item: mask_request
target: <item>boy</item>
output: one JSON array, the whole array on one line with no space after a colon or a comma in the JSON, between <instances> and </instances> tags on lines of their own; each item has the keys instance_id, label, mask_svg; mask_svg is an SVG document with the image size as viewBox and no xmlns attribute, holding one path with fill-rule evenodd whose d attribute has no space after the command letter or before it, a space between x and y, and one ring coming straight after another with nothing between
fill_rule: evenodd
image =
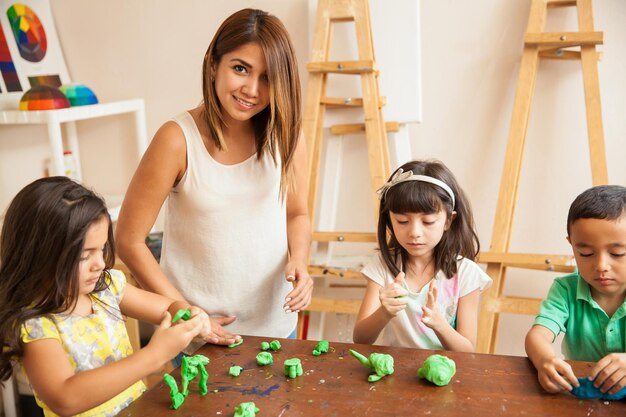
<instances>
[{"instance_id":1,"label":"boy","mask_svg":"<svg viewBox=\"0 0 626 417\"><path fill-rule=\"evenodd\" d=\"M578 271L565 277L556 278L526 339L526 352L537 370L539 382L547 392L556 393L579 385L570 365L556 356L552 344L558 334L564 331L563 352L566 359L597 362L592 368L588 377L601 392L615 393L626 386L626 241L626 187L612 185L591 187L576 198L570 208L567 221L567 238L573 249Z\"/></svg>"}]
</instances>

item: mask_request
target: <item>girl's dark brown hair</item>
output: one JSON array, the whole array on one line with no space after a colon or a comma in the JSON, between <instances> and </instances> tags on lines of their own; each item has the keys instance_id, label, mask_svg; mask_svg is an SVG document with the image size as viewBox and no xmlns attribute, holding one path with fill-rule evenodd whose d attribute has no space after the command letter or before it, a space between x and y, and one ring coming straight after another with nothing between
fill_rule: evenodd
<instances>
[{"instance_id":1,"label":"girl's dark brown hair","mask_svg":"<svg viewBox=\"0 0 626 417\"><path fill-rule=\"evenodd\" d=\"M385 263L395 277L400 271L397 261L400 259L405 272L408 259L408 253L399 243L394 235L389 213L435 213L444 209L449 220L454 210L457 213L450 226L434 249L435 271L442 270L449 279L457 273L457 260L460 255L474 261L480 249L478 237L476 233L471 207L468 199L458 184L453 174L442 162L435 160L419 160L406 163L399 168L406 172L410 170L415 175L426 175L442 181L452 189L456 200L455 207L452 206L452 199L444 189L431 183L419 181L408 181L399 183L388 189L380 203L377 237L381 255Z\"/></svg>"},{"instance_id":2,"label":"girl's dark brown hair","mask_svg":"<svg viewBox=\"0 0 626 417\"><path fill-rule=\"evenodd\" d=\"M90 226L104 218L108 220L108 240L104 248L105 270L94 288L94 293L106 289L110 283L109 269L113 266L115 258L111 221L104 201L93 192L66 177L50 177L37 180L23 188L14 198L7 210L0 237L0 337L2 341L2 351L0 355L0 382L8 379L12 372L12 362L24 353L19 331L28 319L39 316L70 311L75 307L79 289L79 266L86 234Z\"/></svg>"},{"instance_id":3,"label":"girl's dark brown hair","mask_svg":"<svg viewBox=\"0 0 626 417\"><path fill-rule=\"evenodd\" d=\"M261 158L265 150L268 150L275 163L279 155L281 164L281 196L294 186L292 163L294 153L300 135L301 125L301 92L297 62L295 51L286 28L278 18L264 11L255 9L242 9L227 18L218 29L205 55L202 69L204 106L203 115L211 137L220 151L226 149L223 133L224 118L213 80L215 75L212 68L216 68L224 55L248 43L257 43L263 51L266 61L269 90L269 106L253 117L252 122L255 130L257 158Z\"/></svg>"}]
</instances>

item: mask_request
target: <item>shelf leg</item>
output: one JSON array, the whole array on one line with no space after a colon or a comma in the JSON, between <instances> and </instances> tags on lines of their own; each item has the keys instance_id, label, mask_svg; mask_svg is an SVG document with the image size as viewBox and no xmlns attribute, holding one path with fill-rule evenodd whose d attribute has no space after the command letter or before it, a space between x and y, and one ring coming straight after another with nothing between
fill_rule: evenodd
<instances>
[{"instance_id":1,"label":"shelf leg","mask_svg":"<svg viewBox=\"0 0 626 417\"><path fill-rule=\"evenodd\" d=\"M52 152L52 168L51 175L56 176L61 176L65 175L65 167L63 157L63 147L61 127L59 121L50 121L47 125L50 145Z\"/></svg>"}]
</instances>

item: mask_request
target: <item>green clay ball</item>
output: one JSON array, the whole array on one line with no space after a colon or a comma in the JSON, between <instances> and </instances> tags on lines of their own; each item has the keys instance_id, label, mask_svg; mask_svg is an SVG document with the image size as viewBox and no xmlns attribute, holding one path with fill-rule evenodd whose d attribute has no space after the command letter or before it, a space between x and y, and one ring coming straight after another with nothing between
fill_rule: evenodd
<instances>
[{"instance_id":1,"label":"green clay ball","mask_svg":"<svg viewBox=\"0 0 626 417\"><path fill-rule=\"evenodd\" d=\"M228 345L228 348L233 348L242 344L243 342L243 338L238 342L236 342L232 344Z\"/></svg>"},{"instance_id":2,"label":"green clay ball","mask_svg":"<svg viewBox=\"0 0 626 417\"><path fill-rule=\"evenodd\" d=\"M240 366L233 366L229 368L229 375L236 377L240 375L243 368Z\"/></svg>"},{"instance_id":3,"label":"green clay ball","mask_svg":"<svg viewBox=\"0 0 626 417\"><path fill-rule=\"evenodd\" d=\"M448 384L456 372L455 362L451 359L445 356L437 354L428 357L425 361L423 365L418 371L418 375L420 378L424 378L438 386L443 386Z\"/></svg>"},{"instance_id":4,"label":"green clay ball","mask_svg":"<svg viewBox=\"0 0 626 417\"><path fill-rule=\"evenodd\" d=\"M322 353L327 353L329 349L329 342L326 340L321 340L315 347L312 353L314 356L318 356Z\"/></svg>"},{"instance_id":5,"label":"green clay ball","mask_svg":"<svg viewBox=\"0 0 626 417\"><path fill-rule=\"evenodd\" d=\"M281 345L279 341L277 340L273 340L269 345L270 349L271 349L274 351L278 351L281 347Z\"/></svg>"},{"instance_id":6,"label":"green clay ball","mask_svg":"<svg viewBox=\"0 0 626 417\"><path fill-rule=\"evenodd\" d=\"M234 417L255 417L256 413L260 411L258 407L256 407L254 402L245 402L240 404L235 408Z\"/></svg>"},{"instance_id":7,"label":"green clay ball","mask_svg":"<svg viewBox=\"0 0 626 417\"><path fill-rule=\"evenodd\" d=\"M270 349L270 345L269 343L264 341L265 342L261 342L260 348L262 349L260 350L266 351Z\"/></svg>"},{"instance_id":8,"label":"green clay ball","mask_svg":"<svg viewBox=\"0 0 626 417\"><path fill-rule=\"evenodd\" d=\"M261 352L256 356L257 364L261 366L268 365L269 365L273 363L273 358L271 353L267 352Z\"/></svg>"}]
</instances>

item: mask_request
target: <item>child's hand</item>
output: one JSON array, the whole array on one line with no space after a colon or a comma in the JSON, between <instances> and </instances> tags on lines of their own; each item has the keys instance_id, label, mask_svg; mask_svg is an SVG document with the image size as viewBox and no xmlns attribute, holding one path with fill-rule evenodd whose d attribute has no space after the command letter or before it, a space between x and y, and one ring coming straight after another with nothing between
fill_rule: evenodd
<instances>
[{"instance_id":1,"label":"child's hand","mask_svg":"<svg viewBox=\"0 0 626 417\"><path fill-rule=\"evenodd\" d=\"M166 311L162 321L155 331L146 349L154 350L160 359L165 362L173 358L189 344L195 336L199 335L203 324L203 318L199 315L190 318L189 320L180 322L172 326L171 321L172 319L170 313Z\"/></svg>"},{"instance_id":2,"label":"child's hand","mask_svg":"<svg viewBox=\"0 0 626 417\"><path fill-rule=\"evenodd\" d=\"M221 345L227 345L238 342L241 338L241 336L232 334L224 330L222 326L226 326L236 320L235 316L210 318L206 312L197 306L191 306L189 309L192 318L198 316L202 319L202 328L197 338L209 343Z\"/></svg>"},{"instance_id":3,"label":"child's hand","mask_svg":"<svg viewBox=\"0 0 626 417\"><path fill-rule=\"evenodd\" d=\"M599 360L592 369L589 378L590 380L594 381L594 386L603 392L607 392L610 394L614 394L626 386L626 353L612 353Z\"/></svg>"},{"instance_id":4,"label":"child's hand","mask_svg":"<svg viewBox=\"0 0 626 417\"><path fill-rule=\"evenodd\" d=\"M422 307L423 315L421 321L428 327L434 330L440 329L448 324L443 315L439 310L436 303L438 290L434 278L429 285L429 289L426 304Z\"/></svg>"},{"instance_id":5,"label":"child's hand","mask_svg":"<svg viewBox=\"0 0 626 417\"><path fill-rule=\"evenodd\" d=\"M294 312L298 312L304 310L310 304L313 290L313 281L308 272L307 265L290 261L285 268L286 281L294 283L294 289L286 296L285 303L283 307L287 313Z\"/></svg>"},{"instance_id":6,"label":"child's hand","mask_svg":"<svg viewBox=\"0 0 626 417\"><path fill-rule=\"evenodd\" d=\"M571 391L573 386L579 386L578 381L570 365L562 359L556 357L552 357L542 363L537 367L539 384L549 393L557 393L564 390Z\"/></svg>"},{"instance_id":7,"label":"child's hand","mask_svg":"<svg viewBox=\"0 0 626 417\"><path fill-rule=\"evenodd\" d=\"M408 304L408 298L407 300L408 291L402 285L405 276L405 272L400 272L395 278L393 282L386 285L380 289L379 296L381 305L390 316L396 316L398 313L406 308Z\"/></svg>"}]
</instances>

